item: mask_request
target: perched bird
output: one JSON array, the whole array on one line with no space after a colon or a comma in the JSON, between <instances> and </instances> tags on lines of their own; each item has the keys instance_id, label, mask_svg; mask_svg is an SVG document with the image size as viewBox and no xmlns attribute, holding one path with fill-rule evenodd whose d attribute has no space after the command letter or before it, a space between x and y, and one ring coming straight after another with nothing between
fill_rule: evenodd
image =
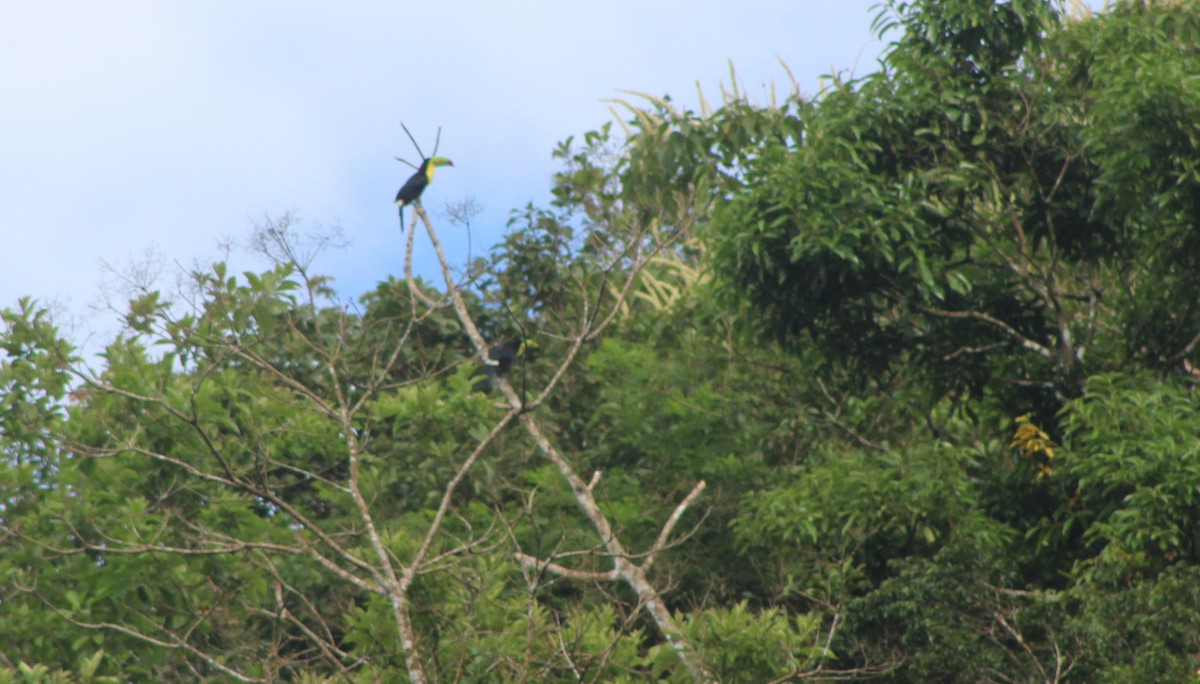
<instances>
[{"instance_id":1,"label":"perched bird","mask_svg":"<svg viewBox=\"0 0 1200 684\"><path fill-rule=\"evenodd\" d=\"M417 171L411 176L399 190L396 196L395 202L400 212L401 225L403 226L403 209L418 201L421 195L433 178L435 169L441 166L453 166L453 161L443 157L433 157L424 159Z\"/></svg>"},{"instance_id":2,"label":"perched bird","mask_svg":"<svg viewBox=\"0 0 1200 684\"><path fill-rule=\"evenodd\" d=\"M536 349L537 345L535 342L515 339L493 347L488 350L488 362L475 373L481 377L473 386L473 390L491 394L495 378L505 376L511 369L515 360L524 355L529 349Z\"/></svg>"}]
</instances>

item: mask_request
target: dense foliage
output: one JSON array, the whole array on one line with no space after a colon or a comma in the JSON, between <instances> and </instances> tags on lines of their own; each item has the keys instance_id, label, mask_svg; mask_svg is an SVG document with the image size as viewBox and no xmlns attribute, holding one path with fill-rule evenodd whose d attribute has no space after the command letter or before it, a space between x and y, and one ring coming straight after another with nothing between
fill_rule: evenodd
<instances>
[{"instance_id":1,"label":"dense foliage","mask_svg":"<svg viewBox=\"0 0 1200 684\"><path fill-rule=\"evenodd\" d=\"M755 105L733 88L717 109L683 110L663 98L632 103L622 139L609 126L561 144L552 206L515 211L509 237L462 281L433 286L399 274L347 308L306 260L287 221L258 235L277 267L234 276L218 263L173 294L146 287L130 301L125 329L90 370L34 301L4 311L0 348L0 682L224 680L371 681L785 681L798 680L1130 682L1189 681L1200 666L1200 401L1200 6L1191 0L1121 1L1098 17L1067 16L1040 0L920 0L885 5L875 27L895 40L876 74L828 81L820 94ZM475 391L488 345L533 341L492 393Z\"/></svg>"}]
</instances>

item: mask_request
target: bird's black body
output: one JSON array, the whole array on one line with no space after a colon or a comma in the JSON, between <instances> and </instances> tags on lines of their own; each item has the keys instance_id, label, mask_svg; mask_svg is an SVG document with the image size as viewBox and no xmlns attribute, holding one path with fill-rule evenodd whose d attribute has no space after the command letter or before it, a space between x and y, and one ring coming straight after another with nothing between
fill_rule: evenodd
<instances>
[{"instance_id":1,"label":"bird's black body","mask_svg":"<svg viewBox=\"0 0 1200 684\"><path fill-rule=\"evenodd\" d=\"M515 360L523 355L528 347L524 340L516 339L489 349L488 354L489 361L475 373L481 378L474 385L474 390L486 393L491 392L495 378L505 376L511 369Z\"/></svg>"},{"instance_id":2,"label":"bird's black body","mask_svg":"<svg viewBox=\"0 0 1200 684\"><path fill-rule=\"evenodd\" d=\"M403 207L411 204L418 199L430 182L430 176L429 169L431 158L425 158L418 169L405 183L398 191L395 202L398 206Z\"/></svg>"},{"instance_id":3,"label":"bird's black body","mask_svg":"<svg viewBox=\"0 0 1200 684\"><path fill-rule=\"evenodd\" d=\"M395 202L399 210L401 228L404 226L403 216L404 208L419 202L420 197L433 178L435 169L440 166L453 166L453 162L446 158L434 156L429 158L424 158L419 168L404 184L397 193Z\"/></svg>"}]
</instances>

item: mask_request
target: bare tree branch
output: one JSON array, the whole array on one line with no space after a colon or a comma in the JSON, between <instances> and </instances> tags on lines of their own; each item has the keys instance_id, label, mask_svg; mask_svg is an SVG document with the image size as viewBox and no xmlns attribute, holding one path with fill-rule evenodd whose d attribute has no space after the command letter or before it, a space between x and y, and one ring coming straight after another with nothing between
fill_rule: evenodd
<instances>
[{"instance_id":1,"label":"bare tree branch","mask_svg":"<svg viewBox=\"0 0 1200 684\"><path fill-rule=\"evenodd\" d=\"M570 487L577 502L597 532L612 558L614 566L612 571L635 592L654 622L694 681L711 681L710 676L697 651L683 635L658 592L648 580L642 568L630 561L629 556L613 531L610 524L596 502L591 489L581 480L567 460L548 440L533 414L523 410L521 399L506 378L497 375L497 384L509 402L512 411L518 412L521 424L543 453L557 468ZM483 361L487 360L488 346L479 331L455 282L437 234L422 207L416 206L415 211L423 223L438 256L449 295L464 329ZM588 335L586 326L575 338L566 360L554 377L562 377L564 366L569 364ZM631 280L637 275L635 268L629 276Z\"/></svg>"},{"instance_id":2,"label":"bare tree branch","mask_svg":"<svg viewBox=\"0 0 1200 684\"><path fill-rule=\"evenodd\" d=\"M688 506L698 498L707 485L704 481L699 481L692 490L677 506L662 528L652 548L646 553L646 557L642 565L642 572L649 571L658 554L666 545L671 533Z\"/></svg>"}]
</instances>

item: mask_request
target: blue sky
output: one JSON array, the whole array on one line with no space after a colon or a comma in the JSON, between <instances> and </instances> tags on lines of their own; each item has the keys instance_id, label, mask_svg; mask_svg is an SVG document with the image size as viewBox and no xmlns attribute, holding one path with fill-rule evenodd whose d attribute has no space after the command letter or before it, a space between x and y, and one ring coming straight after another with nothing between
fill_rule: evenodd
<instances>
[{"instance_id":1,"label":"blue sky","mask_svg":"<svg viewBox=\"0 0 1200 684\"><path fill-rule=\"evenodd\" d=\"M787 62L808 95L820 89L819 76L835 71L872 72L882 46L869 32L875 0L816 1L610 0L603 2L370 2L324 3L297 1L166 3L142 0L102 3L65 0L51 3L5 2L0 7L0 215L6 246L0 254L0 307L12 306L23 294L60 307L75 339L112 334L111 320L89 314L108 263L119 267L152 251L168 271L218 258L220 241L245 238L255 221L293 211L307 225L339 225L351 242L344 250L324 254L314 270L333 276L343 297L350 300L401 269L403 255L392 196L411 171L392 158L416 156L398 124L403 119L428 152L439 124L443 128L440 154L454 159L455 168L442 170L424 200L430 210L470 197L484 208L473 224L474 255L484 252L502 236L511 209L547 202L555 142L597 127L612 118L606 100L633 89L694 104L697 80L714 100L733 60L741 83L752 97L765 97L770 82L788 83L778 60ZM467 246L460 234L452 243L452 259L465 260Z\"/></svg>"}]
</instances>

